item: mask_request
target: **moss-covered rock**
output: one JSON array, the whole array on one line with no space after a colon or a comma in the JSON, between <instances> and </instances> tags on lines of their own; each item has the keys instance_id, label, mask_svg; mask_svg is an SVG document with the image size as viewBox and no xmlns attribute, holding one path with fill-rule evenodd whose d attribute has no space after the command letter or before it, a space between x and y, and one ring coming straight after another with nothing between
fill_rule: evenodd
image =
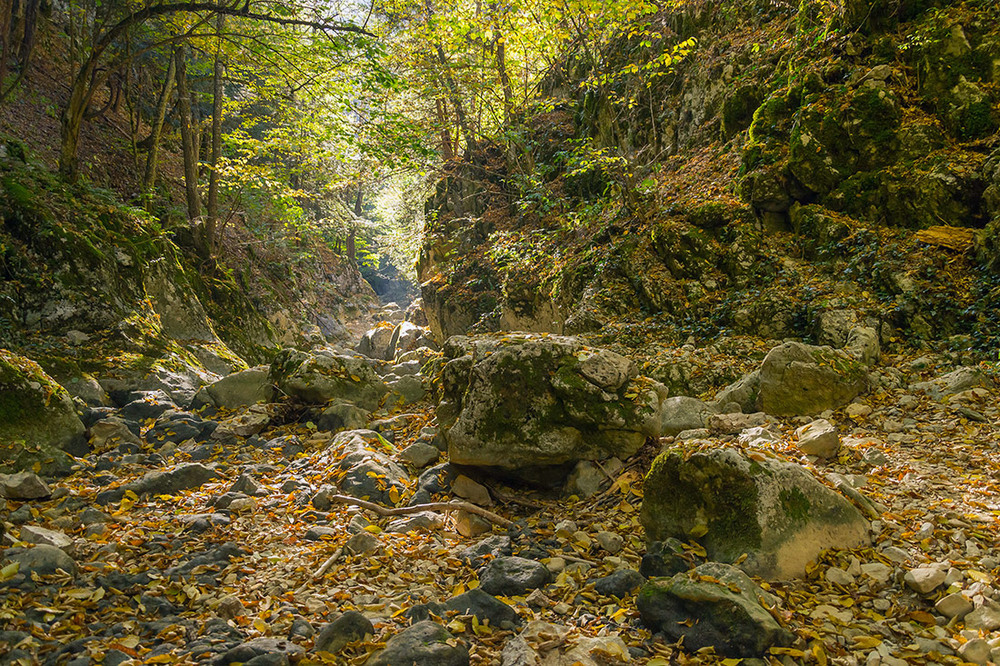
<instances>
[{"instance_id":1,"label":"moss-covered rock","mask_svg":"<svg viewBox=\"0 0 1000 666\"><path fill-rule=\"evenodd\" d=\"M66 453L85 454L84 425L76 413L71 399L66 390L45 373L36 362L0 348L0 470L14 472L26 470L52 476L68 473L73 461Z\"/></svg>"},{"instance_id":2,"label":"moss-covered rock","mask_svg":"<svg viewBox=\"0 0 1000 666\"><path fill-rule=\"evenodd\" d=\"M848 403L868 388L867 368L862 362L829 347L818 347L795 342L787 342L769 351L760 368L759 379L758 408L766 413L778 416L811 415L830 409L835 409Z\"/></svg>"},{"instance_id":3,"label":"moss-covered rock","mask_svg":"<svg viewBox=\"0 0 1000 666\"><path fill-rule=\"evenodd\" d=\"M453 463L515 471L591 459L625 458L636 452L649 436L659 435L659 407L667 392L659 383L637 375L633 362L607 350L586 348L578 339L568 337L515 334L474 338L451 338L444 349L449 362L442 373L444 396L437 415Z\"/></svg>"},{"instance_id":4,"label":"moss-covered rock","mask_svg":"<svg viewBox=\"0 0 1000 666\"><path fill-rule=\"evenodd\" d=\"M795 636L780 625L763 606L773 606L777 601L741 571L717 561L700 565L690 573L679 573L668 579L655 579L643 586L638 595L637 606L644 624L653 631L661 632L672 642L683 639L685 647L691 651L714 646L716 653L728 657L755 657L763 655L770 647L790 645Z\"/></svg>"},{"instance_id":5,"label":"moss-covered rock","mask_svg":"<svg viewBox=\"0 0 1000 666\"><path fill-rule=\"evenodd\" d=\"M334 399L349 402L369 411L376 409L389 389L375 372L369 360L357 356L325 350L309 353L287 348L277 355L270 368L270 379L281 393L308 403L323 404Z\"/></svg>"},{"instance_id":6,"label":"moss-covered rock","mask_svg":"<svg viewBox=\"0 0 1000 666\"><path fill-rule=\"evenodd\" d=\"M859 546L868 539L868 525L859 511L844 498L820 483L801 466L762 457L749 457L735 450L718 449L695 453L686 459L679 451L664 451L654 462L645 480L641 519L648 541L697 538L711 559L730 563L747 554L740 566L750 574L777 579L804 576L806 564L827 548Z\"/></svg>"}]
</instances>

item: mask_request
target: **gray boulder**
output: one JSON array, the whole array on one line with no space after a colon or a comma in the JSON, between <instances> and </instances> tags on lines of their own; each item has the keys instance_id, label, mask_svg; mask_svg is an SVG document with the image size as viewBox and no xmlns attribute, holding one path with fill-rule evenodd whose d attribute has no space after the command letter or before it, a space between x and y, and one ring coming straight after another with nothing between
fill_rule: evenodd
<instances>
[{"instance_id":1,"label":"gray boulder","mask_svg":"<svg viewBox=\"0 0 1000 666\"><path fill-rule=\"evenodd\" d=\"M274 391L269 376L269 368L264 365L230 374L215 382L206 386L204 390L213 405L220 408L231 409L263 402L270 402L273 398Z\"/></svg>"},{"instance_id":2,"label":"gray boulder","mask_svg":"<svg viewBox=\"0 0 1000 666\"><path fill-rule=\"evenodd\" d=\"M637 375L633 362L613 352L585 347L576 337L511 334L473 338L457 336L449 340L444 350L447 361L442 373L443 398L437 410L438 420L452 463L514 470L613 457L626 458L639 449L648 437L659 435L660 406L667 394L662 384Z\"/></svg>"},{"instance_id":3,"label":"gray boulder","mask_svg":"<svg viewBox=\"0 0 1000 666\"><path fill-rule=\"evenodd\" d=\"M340 615L320 631L314 642L314 651L323 651L335 654L339 653L348 643L363 640L368 636L374 635L375 631L371 621L358 611L350 610Z\"/></svg>"},{"instance_id":4,"label":"gray boulder","mask_svg":"<svg viewBox=\"0 0 1000 666\"><path fill-rule=\"evenodd\" d=\"M94 423L90 428L89 444L93 451L100 453L117 447L123 444L140 447L142 443L138 436L134 434L123 419L114 416L110 416Z\"/></svg>"},{"instance_id":5,"label":"gray boulder","mask_svg":"<svg viewBox=\"0 0 1000 666\"><path fill-rule=\"evenodd\" d=\"M755 370L723 389L716 396L715 403L719 405L725 405L736 402L744 413L752 413L756 411L760 389L760 370Z\"/></svg>"},{"instance_id":6,"label":"gray boulder","mask_svg":"<svg viewBox=\"0 0 1000 666\"><path fill-rule=\"evenodd\" d=\"M16 500L26 500L43 499L51 496L51 489L37 474L30 472L20 472L13 474L0 474L0 497Z\"/></svg>"},{"instance_id":7,"label":"gray boulder","mask_svg":"<svg viewBox=\"0 0 1000 666\"><path fill-rule=\"evenodd\" d=\"M384 649L377 653L367 662L365 666L468 666L470 659L468 649L443 627L429 620L416 623L388 640Z\"/></svg>"},{"instance_id":8,"label":"gray boulder","mask_svg":"<svg viewBox=\"0 0 1000 666\"><path fill-rule=\"evenodd\" d=\"M149 472L137 481L123 485L118 488L100 493L96 496L96 501L101 504L119 501L124 497L126 492L130 491L139 496L146 494L158 495L163 494L171 494L190 489L200 487L217 476L214 467L206 466L199 463L185 463L166 470L160 470Z\"/></svg>"},{"instance_id":9,"label":"gray boulder","mask_svg":"<svg viewBox=\"0 0 1000 666\"><path fill-rule=\"evenodd\" d=\"M420 375L406 375L388 381L387 386L389 390L389 395L386 400L386 405L399 405L403 406L412 404L418 402L424 398L428 392Z\"/></svg>"},{"instance_id":10,"label":"gray boulder","mask_svg":"<svg viewBox=\"0 0 1000 666\"><path fill-rule=\"evenodd\" d=\"M766 413L777 416L809 415L844 406L868 388L867 369L864 364L842 352L826 347L818 347L795 342L787 342L769 351L760 368L757 407Z\"/></svg>"},{"instance_id":11,"label":"gray boulder","mask_svg":"<svg viewBox=\"0 0 1000 666\"><path fill-rule=\"evenodd\" d=\"M488 563L479 573L480 583L480 588L488 594L509 596L522 594L530 590L545 586L549 581L551 576L549 571L543 563L522 557L511 556L500 557Z\"/></svg>"},{"instance_id":12,"label":"gray boulder","mask_svg":"<svg viewBox=\"0 0 1000 666\"><path fill-rule=\"evenodd\" d=\"M668 398L662 402L660 419L661 429L661 436L674 436L683 431L697 429L705 427L707 418L716 411L702 401L692 397L682 396Z\"/></svg>"},{"instance_id":13,"label":"gray boulder","mask_svg":"<svg viewBox=\"0 0 1000 666\"><path fill-rule=\"evenodd\" d=\"M390 348L391 357L386 360L391 360L401 355L423 347L435 348L436 346L430 330L405 320L397 325L393 332Z\"/></svg>"},{"instance_id":14,"label":"gray boulder","mask_svg":"<svg viewBox=\"0 0 1000 666\"><path fill-rule=\"evenodd\" d=\"M793 634L779 625L762 604L773 607L777 601L765 592L740 570L722 563L710 562L695 568L693 577L687 573L679 573L668 579L654 579L643 586L638 595L637 606L644 624L653 631L662 632L671 643L683 638L685 649L693 651L712 646L718 654L728 657L761 657L770 647L790 645L794 638Z\"/></svg>"},{"instance_id":15,"label":"gray boulder","mask_svg":"<svg viewBox=\"0 0 1000 666\"><path fill-rule=\"evenodd\" d=\"M382 322L375 327L365 332L356 348L359 353L370 358L380 360L392 360L394 356L394 343L396 330L387 322Z\"/></svg>"},{"instance_id":16,"label":"gray boulder","mask_svg":"<svg viewBox=\"0 0 1000 666\"><path fill-rule=\"evenodd\" d=\"M385 453L392 450L376 432L369 430L355 430L342 432L335 436L327 450L337 460L336 467L342 472L338 482L339 491L350 496L373 501L389 506L394 506L396 502L392 499L393 495L400 498L406 490L407 472Z\"/></svg>"},{"instance_id":17,"label":"gray boulder","mask_svg":"<svg viewBox=\"0 0 1000 666\"><path fill-rule=\"evenodd\" d=\"M840 447L840 440L838 432L835 426L825 419L818 419L797 429L796 434L798 441L798 448L804 453L825 458L835 458Z\"/></svg>"},{"instance_id":18,"label":"gray boulder","mask_svg":"<svg viewBox=\"0 0 1000 666\"><path fill-rule=\"evenodd\" d=\"M987 379L979 369L974 367L963 367L928 381L912 384L909 388L914 391L921 391L936 400L964 391L975 388L988 386Z\"/></svg>"},{"instance_id":19,"label":"gray boulder","mask_svg":"<svg viewBox=\"0 0 1000 666\"><path fill-rule=\"evenodd\" d=\"M349 402L336 401L321 413L317 423L318 429L322 431L356 430L364 428L369 423L370 412L354 405Z\"/></svg>"},{"instance_id":20,"label":"gray boulder","mask_svg":"<svg viewBox=\"0 0 1000 666\"><path fill-rule=\"evenodd\" d=\"M388 389L365 358L329 350L321 350L309 353L287 348L278 354L271 366L270 379L282 393L308 403L321 404L337 399L354 404L370 411L377 408Z\"/></svg>"},{"instance_id":21,"label":"gray boulder","mask_svg":"<svg viewBox=\"0 0 1000 666\"><path fill-rule=\"evenodd\" d=\"M19 563L19 572L28 575L35 573L42 575L52 575L61 570L74 575L77 571L77 566L74 560L61 549L51 545L40 544L30 548L11 548L4 552L4 559Z\"/></svg>"},{"instance_id":22,"label":"gray boulder","mask_svg":"<svg viewBox=\"0 0 1000 666\"><path fill-rule=\"evenodd\" d=\"M49 476L68 474L74 461L66 453L81 455L86 454L85 426L77 415L70 394L49 376L34 361L0 348L0 471L12 472L31 470Z\"/></svg>"},{"instance_id":23,"label":"gray boulder","mask_svg":"<svg viewBox=\"0 0 1000 666\"><path fill-rule=\"evenodd\" d=\"M747 554L740 567L751 574L771 579L786 579L804 575L807 563L829 548L853 548L868 542L868 523L860 512L842 496L819 482L802 466L761 456L752 458L730 448L698 452L685 459L679 451L665 451L655 460L645 481L641 518L648 541L698 538L710 559L730 563Z\"/></svg>"}]
</instances>

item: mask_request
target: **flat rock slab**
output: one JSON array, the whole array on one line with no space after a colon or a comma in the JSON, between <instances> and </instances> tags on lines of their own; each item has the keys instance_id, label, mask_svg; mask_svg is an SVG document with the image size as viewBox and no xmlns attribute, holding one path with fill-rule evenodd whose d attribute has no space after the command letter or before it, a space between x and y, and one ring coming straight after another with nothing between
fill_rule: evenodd
<instances>
[{"instance_id":1,"label":"flat rock slab","mask_svg":"<svg viewBox=\"0 0 1000 666\"><path fill-rule=\"evenodd\" d=\"M23 471L13 474L0 474L0 495L6 499L23 500L43 499L51 496L51 488L35 473Z\"/></svg>"}]
</instances>

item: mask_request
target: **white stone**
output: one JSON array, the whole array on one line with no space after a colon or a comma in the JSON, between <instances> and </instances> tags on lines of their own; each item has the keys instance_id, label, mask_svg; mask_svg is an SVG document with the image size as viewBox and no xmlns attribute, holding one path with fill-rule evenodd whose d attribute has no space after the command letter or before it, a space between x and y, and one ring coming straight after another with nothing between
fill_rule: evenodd
<instances>
[{"instance_id":1,"label":"white stone","mask_svg":"<svg viewBox=\"0 0 1000 666\"><path fill-rule=\"evenodd\" d=\"M958 653L965 661L977 664L985 664L990 661L991 653L991 649L988 643L981 638L975 638L968 641L958 649Z\"/></svg>"},{"instance_id":2,"label":"white stone","mask_svg":"<svg viewBox=\"0 0 1000 666\"><path fill-rule=\"evenodd\" d=\"M908 572L904 577L904 581L909 588L920 594L929 594L945 582L946 577L946 573L940 569L935 567L918 567Z\"/></svg>"},{"instance_id":3,"label":"white stone","mask_svg":"<svg viewBox=\"0 0 1000 666\"><path fill-rule=\"evenodd\" d=\"M886 583L890 580L892 573L892 569L888 566L879 562L862 564L860 568L862 574L871 578L881 583Z\"/></svg>"},{"instance_id":4,"label":"white stone","mask_svg":"<svg viewBox=\"0 0 1000 666\"><path fill-rule=\"evenodd\" d=\"M842 569L835 567L831 567L826 572L826 579L832 584L847 587L853 585L855 581L854 576Z\"/></svg>"},{"instance_id":5,"label":"white stone","mask_svg":"<svg viewBox=\"0 0 1000 666\"><path fill-rule=\"evenodd\" d=\"M945 596L936 602L935 609L943 615L949 618L958 617L960 618L966 615L974 609L974 605L971 600L961 593L957 592Z\"/></svg>"},{"instance_id":6,"label":"white stone","mask_svg":"<svg viewBox=\"0 0 1000 666\"><path fill-rule=\"evenodd\" d=\"M602 530L597 533L596 540L605 551L614 554L618 553L624 548L624 538L620 535L611 531Z\"/></svg>"},{"instance_id":7,"label":"white stone","mask_svg":"<svg viewBox=\"0 0 1000 666\"><path fill-rule=\"evenodd\" d=\"M976 630L993 631L1000 628L1000 604L993 601L986 601L983 605L969 613L965 618L965 624L966 628Z\"/></svg>"},{"instance_id":8,"label":"white stone","mask_svg":"<svg viewBox=\"0 0 1000 666\"><path fill-rule=\"evenodd\" d=\"M797 429L796 434L799 442L798 446L800 450L808 455L814 455L825 458L831 458L835 457L840 446L840 440L836 427L825 419L818 419Z\"/></svg>"},{"instance_id":9,"label":"white stone","mask_svg":"<svg viewBox=\"0 0 1000 666\"><path fill-rule=\"evenodd\" d=\"M72 539L64 533L57 531L29 525L23 525L20 531L20 540L27 543L36 544L48 545L65 550L70 549L73 543Z\"/></svg>"}]
</instances>

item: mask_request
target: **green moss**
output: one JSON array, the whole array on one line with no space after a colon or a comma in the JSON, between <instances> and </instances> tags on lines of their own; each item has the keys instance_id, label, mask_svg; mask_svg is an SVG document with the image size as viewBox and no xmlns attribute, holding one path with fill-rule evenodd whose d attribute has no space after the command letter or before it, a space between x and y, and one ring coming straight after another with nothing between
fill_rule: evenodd
<instances>
[{"instance_id":1,"label":"green moss","mask_svg":"<svg viewBox=\"0 0 1000 666\"><path fill-rule=\"evenodd\" d=\"M782 489L779 494L779 498L782 508L789 519L795 522L804 522L810 517L811 505L809 501L798 487L788 490Z\"/></svg>"}]
</instances>

